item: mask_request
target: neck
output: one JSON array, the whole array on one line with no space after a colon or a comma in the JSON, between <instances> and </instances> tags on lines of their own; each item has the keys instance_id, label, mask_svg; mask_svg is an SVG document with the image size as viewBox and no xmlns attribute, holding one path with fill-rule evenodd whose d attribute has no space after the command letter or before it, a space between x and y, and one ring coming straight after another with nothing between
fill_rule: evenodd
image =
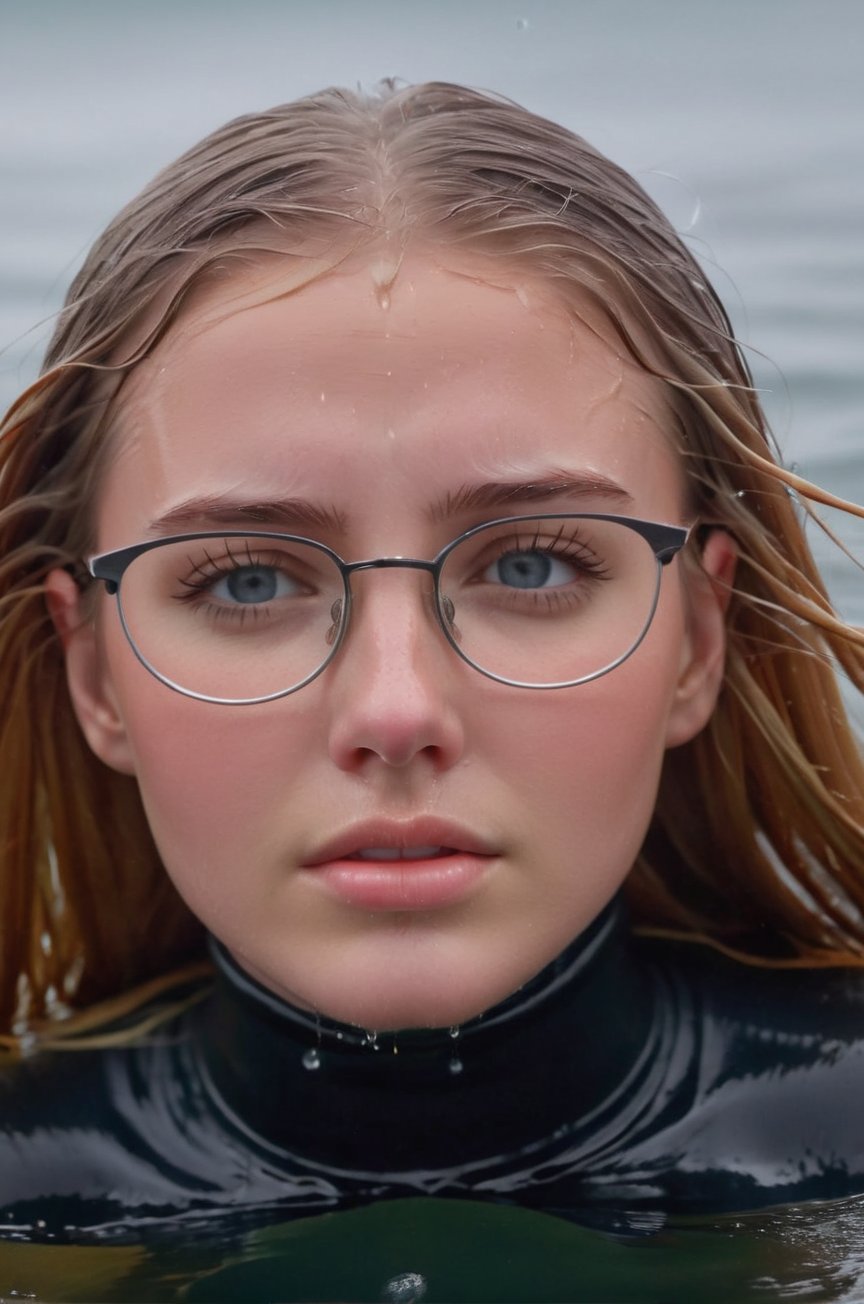
<instances>
[{"instance_id":1,"label":"neck","mask_svg":"<svg viewBox=\"0 0 864 1304\"><path fill-rule=\"evenodd\" d=\"M413 1030L378 1035L294 1008L249 976L216 940L211 945L217 968L217 991L199 1019L198 1044L208 1074L231 1122L271 1144L343 1165L386 1167L446 1160L446 1151L471 1159L480 1143L488 1154L491 1133L510 1151L582 1114L607 1106L640 1070L651 1033L652 993L630 951L620 905L615 901L554 962L505 1001L458 1028Z\"/></svg>"}]
</instances>

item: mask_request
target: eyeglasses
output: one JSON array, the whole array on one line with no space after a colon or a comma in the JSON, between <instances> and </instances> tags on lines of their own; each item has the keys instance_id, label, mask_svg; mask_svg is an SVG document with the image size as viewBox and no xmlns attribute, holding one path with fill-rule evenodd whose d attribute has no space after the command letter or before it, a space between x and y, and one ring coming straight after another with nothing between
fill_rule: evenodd
<instances>
[{"instance_id":1,"label":"eyeglasses","mask_svg":"<svg viewBox=\"0 0 864 1304\"><path fill-rule=\"evenodd\" d=\"M187 696L214 703L255 704L286 696L314 680L337 655L348 629L352 605L351 577L363 571L403 568L427 572L433 581L432 606L447 642L464 661L491 680L518 688L547 689L570 687L603 676L629 657L644 638L657 606L662 570L688 541L688 528L604 514L546 514L495 519L460 534L430 561L392 556L347 563L326 545L295 535L258 531L184 534L143 543L91 558L87 569L117 600L122 627L137 658L161 683Z\"/></svg>"}]
</instances>

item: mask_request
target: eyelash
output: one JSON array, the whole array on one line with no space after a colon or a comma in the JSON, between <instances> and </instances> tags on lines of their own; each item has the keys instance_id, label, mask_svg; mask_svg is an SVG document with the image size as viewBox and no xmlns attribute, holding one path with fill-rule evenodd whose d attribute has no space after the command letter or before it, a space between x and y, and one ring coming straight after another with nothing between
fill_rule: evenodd
<instances>
[{"instance_id":1,"label":"eyelash","mask_svg":"<svg viewBox=\"0 0 864 1304\"><path fill-rule=\"evenodd\" d=\"M544 539L538 527L531 540L526 542L516 533L509 539L494 540L494 546L498 558L513 552L538 552L558 559L578 563L579 568L591 578L599 580L606 580L610 578L607 563L596 555L575 530L567 536L563 525L553 540Z\"/></svg>"},{"instance_id":2,"label":"eyelash","mask_svg":"<svg viewBox=\"0 0 864 1304\"><path fill-rule=\"evenodd\" d=\"M266 614L263 605L256 604L227 606L206 600L207 592L215 583L238 570L249 567L271 567L278 570L284 561L274 555L254 554L248 544L242 557L235 556L226 540L224 558L217 559L205 552L205 561L195 563L189 577L178 580L185 592L174 596L178 601L185 604L198 606L216 619L233 621L242 623L248 619L261 620Z\"/></svg>"},{"instance_id":3,"label":"eyelash","mask_svg":"<svg viewBox=\"0 0 864 1304\"><path fill-rule=\"evenodd\" d=\"M205 559L194 564L188 577L179 581L185 592L175 595L179 602L196 606L211 619L242 624L248 620L267 620L267 604L228 605L207 599L208 591L220 580L237 570L248 567L272 567L277 570L284 569L284 558L274 554L253 552L248 542L240 554L235 554L226 540L224 557L216 558L205 552ZM607 563L595 554L576 528L567 533L563 524L554 538L545 538L538 524L527 538L517 533L490 541L471 568L476 575L510 554L537 552L561 561L573 563L586 582L604 582L612 578ZM580 594L557 587L546 589L515 589L503 584L494 586L498 601L541 606L552 612L580 600Z\"/></svg>"}]
</instances>

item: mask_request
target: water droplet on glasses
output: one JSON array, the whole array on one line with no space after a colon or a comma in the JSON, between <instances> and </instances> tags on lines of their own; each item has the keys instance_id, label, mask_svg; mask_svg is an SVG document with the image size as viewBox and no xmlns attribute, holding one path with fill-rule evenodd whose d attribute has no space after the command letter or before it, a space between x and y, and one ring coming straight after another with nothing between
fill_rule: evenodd
<instances>
[{"instance_id":1,"label":"water droplet on glasses","mask_svg":"<svg viewBox=\"0 0 864 1304\"><path fill-rule=\"evenodd\" d=\"M526 17L516 19L516 26L518 31L527 31L530 27L530 22Z\"/></svg>"},{"instance_id":2,"label":"water droplet on glasses","mask_svg":"<svg viewBox=\"0 0 864 1304\"><path fill-rule=\"evenodd\" d=\"M387 1304L420 1304L426 1294L427 1288L427 1281L421 1274L414 1272L406 1272L391 1278L385 1285L382 1292L382 1300Z\"/></svg>"},{"instance_id":3,"label":"water droplet on glasses","mask_svg":"<svg viewBox=\"0 0 864 1304\"><path fill-rule=\"evenodd\" d=\"M318 1070L321 1066L321 1059L317 1048L311 1048L304 1053L302 1057L302 1063L304 1068L310 1071Z\"/></svg>"},{"instance_id":4,"label":"water droplet on glasses","mask_svg":"<svg viewBox=\"0 0 864 1304\"><path fill-rule=\"evenodd\" d=\"M364 1035L363 1045L371 1048L377 1051L380 1049L378 1042L378 1035L377 1031L371 1030L367 1030Z\"/></svg>"},{"instance_id":5,"label":"water droplet on glasses","mask_svg":"<svg viewBox=\"0 0 864 1304\"><path fill-rule=\"evenodd\" d=\"M449 1028L449 1034L450 1038L455 1040L459 1038L461 1031L460 1027L458 1025L454 1025Z\"/></svg>"},{"instance_id":6,"label":"water droplet on glasses","mask_svg":"<svg viewBox=\"0 0 864 1304\"><path fill-rule=\"evenodd\" d=\"M462 1073L464 1066L462 1061L458 1057L454 1055L449 1062L449 1071L451 1075L456 1076Z\"/></svg>"}]
</instances>

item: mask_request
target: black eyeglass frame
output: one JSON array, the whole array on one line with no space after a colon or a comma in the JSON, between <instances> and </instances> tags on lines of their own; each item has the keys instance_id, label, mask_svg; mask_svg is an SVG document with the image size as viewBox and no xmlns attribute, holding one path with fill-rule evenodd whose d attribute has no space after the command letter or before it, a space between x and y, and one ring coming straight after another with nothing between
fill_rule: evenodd
<instances>
[{"instance_id":1,"label":"black eyeglass frame","mask_svg":"<svg viewBox=\"0 0 864 1304\"><path fill-rule=\"evenodd\" d=\"M617 668L635 652L649 630L658 604L662 571L685 546L694 527L672 525L612 514L594 513L542 513L533 515L502 517L487 521L460 534L430 560L400 557L386 557L347 562L328 546L308 537L276 531L236 530L194 532L158 538L88 558L86 566L91 578L105 583L107 594L118 598L118 611L124 634L138 661L164 686L193 699L221 705L254 705L276 700L296 692L317 678L333 660L344 640L349 625L352 606L350 576L363 570L404 568L425 571L433 577L436 616L446 640L463 661L485 677L510 687L543 690L573 687L595 680ZM298 543L319 550L337 566L342 578L344 598L332 644L322 663L300 682L277 692L254 698L228 699L197 693L174 682L150 663L137 646L125 618L120 590L124 573L139 556L166 545L215 539L267 539ZM496 527L550 520L581 520L606 522L627 527L647 542L657 562L657 580L650 609L639 636L626 652L597 671L571 680L542 684L513 680L485 669L470 658L458 643L447 608L448 599L440 591L440 575L450 554L468 539Z\"/></svg>"}]
</instances>

